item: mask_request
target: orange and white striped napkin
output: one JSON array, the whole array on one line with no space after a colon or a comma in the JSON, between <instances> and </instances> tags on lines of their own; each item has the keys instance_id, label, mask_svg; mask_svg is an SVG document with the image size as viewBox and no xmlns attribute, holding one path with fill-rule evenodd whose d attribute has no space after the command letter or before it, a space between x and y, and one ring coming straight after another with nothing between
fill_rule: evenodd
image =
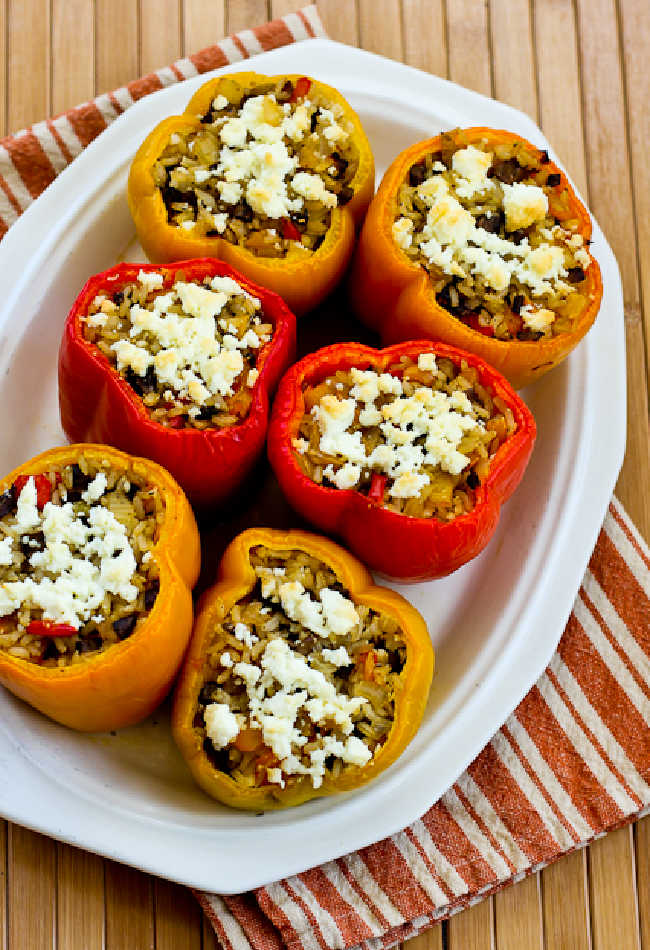
<instances>
[{"instance_id":1,"label":"orange and white striped napkin","mask_svg":"<svg viewBox=\"0 0 650 950\"><path fill-rule=\"evenodd\" d=\"M239 896L197 895L226 950L323 950L360 947L364 950L381 950L420 933L426 928L650 809L650 552L617 500L613 499L557 652L542 677L455 785L419 820L392 837L301 874ZM0 142L0 238L28 205L84 147L134 101L169 84L276 47L325 33L314 5L256 29L247 30L54 119L41 122Z\"/></svg>"}]
</instances>

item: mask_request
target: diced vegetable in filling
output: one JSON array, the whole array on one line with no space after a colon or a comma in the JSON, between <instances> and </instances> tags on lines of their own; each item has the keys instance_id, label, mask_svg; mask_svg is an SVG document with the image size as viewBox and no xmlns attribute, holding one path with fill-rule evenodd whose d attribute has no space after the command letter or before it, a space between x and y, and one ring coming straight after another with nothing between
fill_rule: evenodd
<instances>
[{"instance_id":1,"label":"diced vegetable in filling","mask_svg":"<svg viewBox=\"0 0 650 950\"><path fill-rule=\"evenodd\" d=\"M406 662L406 649L400 628L391 618L352 601L330 567L302 551L275 551L259 546L251 551L251 562L256 574L255 586L216 627L208 650L206 669L194 725L203 737L205 751L214 766L245 788L272 785L285 789L306 778L318 789L326 779L335 779L346 767L366 765L387 739L395 716L394 689Z\"/></svg>"},{"instance_id":2,"label":"diced vegetable in filling","mask_svg":"<svg viewBox=\"0 0 650 950\"><path fill-rule=\"evenodd\" d=\"M548 168L548 154L518 142L489 147L486 143L468 144L460 129L442 136L442 149L410 168L407 179L399 190L392 238L407 256L427 269L439 304L474 330L501 340L536 341L569 332L588 301L586 274L591 260L578 231L581 222L571 216L567 188L561 175Z\"/></svg>"},{"instance_id":3,"label":"diced vegetable in filling","mask_svg":"<svg viewBox=\"0 0 650 950\"><path fill-rule=\"evenodd\" d=\"M142 400L153 420L170 428L230 427L239 424L247 415L258 374L256 364L259 351L272 337L273 326L265 322L260 303L230 277L206 277L202 283L185 282L181 273L171 283L160 274L141 270L135 283L128 284L112 295L104 293L96 297L83 320L84 337L97 346Z\"/></svg>"},{"instance_id":4,"label":"diced vegetable in filling","mask_svg":"<svg viewBox=\"0 0 650 950\"><path fill-rule=\"evenodd\" d=\"M491 457L516 428L512 410L498 397L494 397L480 384L477 371L463 363L459 366L430 352L420 354L416 362L406 355L384 372L355 368L337 373L304 392L305 412L293 445L296 461L308 477L325 487L357 490L376 504L409 516L449 520L473 509L475 490L487 476Z\"/></svg>"},{"instance_id":5,"label":"diced vegetable in filling","mask_svg":"<svg viewBox=\"0 0 650 950\"><path fill-rule=\"evenodd\" d=\"M281 257L317 251L330 225L332 209L349 201L354 193L350 185L355 176L359 160L350 125L338 103L328 102L305 76L294 83L290 80L264 83L245 91L235 80L224 80L208 114L201 116L202 130L174 132L152 171L155 184L160 189L170 223L195 235L219 236L262 257Z\"/></svg>"},{"instance_id":6,"label":"diced vegetable in filling","mask_svg":"<svg viewBox=\"0 0 650 950\"><path fill-rule=\"evenodd\" d=\"M46 667L65 667L85 660L130 637L152 608L159 592L159 578L150 554L165 514L158 489L132 481L124 473L113 471L107 462L100 467L81 456L77 463L31 476L20 476L0 498L0 649L12 656Z\"/></svg>"}]
</instances>

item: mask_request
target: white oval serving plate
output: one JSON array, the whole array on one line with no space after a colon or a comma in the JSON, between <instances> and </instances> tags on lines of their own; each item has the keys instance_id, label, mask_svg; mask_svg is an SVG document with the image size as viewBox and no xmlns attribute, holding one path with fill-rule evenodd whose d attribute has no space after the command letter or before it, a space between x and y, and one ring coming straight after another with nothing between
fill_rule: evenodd
<instances>
[{"instance_id":1,"label":"white oval serving plate","mask_svg":"<svg viewBox=\"0 0 650 950\"><path fill-rule=\"evenodd\" d=\"M204 889L233 894L296 872L383 838L417 818L449 787L500 726L543 671L562 632L609 501L625 448L625 362L622 294L616 261L598 226L594 226L593 251L602 268L605 293L597 323L570 359L524 394L536 418L540 435L522 486L505 508L494 539L479 558L448 578L402 589L426 618L437 655L436 676L424 721L416 738L393 767L361 792L259 816L231 811L208 799L194 784L170 738L167 708L143 725L105 736L81 735L57 726L0 689L0 812L8 819L153 873ZM91 144L28 210L0 243L0 397L4 406L0 456L2 473L38 452L65 440L58 420L56 367L59 339L67 311L87 277L112 265L134 238L124 191L129 163L142 138L163 116L181 112L193 92L210 77L204 75L166 89L139 102ZM312 40L256 57L253 68L264 73L304 72L337 86L359 112L373 146L379 177L396 154L410 144L454 126L488 125L520 133L541 147L549 147L538 128L520 112L445 81L373 55L324 40Z\"/></svg>"}]
</instances>

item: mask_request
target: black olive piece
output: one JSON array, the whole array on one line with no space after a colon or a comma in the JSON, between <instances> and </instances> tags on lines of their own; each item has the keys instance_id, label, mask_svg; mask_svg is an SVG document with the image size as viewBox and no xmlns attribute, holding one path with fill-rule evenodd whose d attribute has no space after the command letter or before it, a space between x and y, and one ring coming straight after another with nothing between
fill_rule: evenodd
<instances>
[{"instance_id":1,"label":"black olive piece","mask_svg":"<svg viewBox=\"0 0 650 950\"><path fill-rule=\"evenodd\" d=\"M495 163L488 171L488 177L493 177L505 184L511 184L521 181L529 175L529 171L518 164L515 159L509 159L504 161Z\"/></svg>"},{"instance_id":2,"label":"black olive piece","mask_svg":"<svg viewBox=\"0 0 650 950\"><path fill-rule=\"evenodd\" d=\"M199 421L211 421L214 414L216 410L214 406L202 406L198 414L194 418Z\"/></svg>"},{"instance_id":3,"label":"black olive piece","mask_svg":"<svg viewBox=\"0 0 650 950\"><path fill-rule=\"evenodd\" d=\"M324 765L325 769L329 770L333 769L336 759L335 755L328 755L324 761Z\"/></svg>"},{"instance_id":4,"label":"black olive piece","mask_svg":"<svg viewBox=\"0 0 650 950\"><path fill-rule=\"evenodd\" d=\"M113 302L119 307L123 303L124 299L124 292L120 291L114 294L112 298Z\"/></svg>"},{"instance_id":5,"label":"black olive piece","mask_svg":"<svg viewBox=\"0 0 650 950\"><path fill-rule=\"evenodd\" d=\"M480 480L476 472L472 468L466 477L466 482L469 488L473 489L477 488L480 484Z\"/></svg>"},{"instance_id":6,"label":"black olive piece","mask_svg":"<svg viewBox=\"0 0 650 950\"><path fill-rule=\"evenodd\" d=\"M541 154L540 160L541 164L545 164L549 162L549 157L548 153L545 149Z\"/></svg>"},{"instance_id":7,"label":"black olive piece","mask_svg":"<svg viewBox=\"0 0 650 950\"><path fill-rule=\"evenodd\" d=\"M140 489L140 485L131 482L128 490L126 494L130 501L133 501L137 493Z\"/></svg>"},{"instance_id":8,"label":"black olive piece","mask_svg":"<svg viewBox=\"0 0 650 950\"><path fill-rule=\"evenodd\" d=\"M290 80L286 80L280 89L276 94L276 100L282 103L286 102L290 100L292 96L294 91L292 82Z\"/></svg>"},{"instance_id":9,"label":"black olive piece","mask_svg":"<svg viewBox=\"0 0 650 950\"><path fill-rule=\"evenodd\" d=\"M14 486L12 486L0 495L0 518L2 518L9 514L14 513L17 509L17 500Z\"/></svg>"},{"instance_id":10,"label":"black olive piece","mask_svg":"<svg viewBox=\"0 0 650 950\"><path fill-rule=\"evenodd\" d=\"M570 283L579 283L585 280L586 276L583 268L578 266L579 267L569 268L568 271L568 279Z\"/></svg>"},{"instance_id":11,"label":"black olive piece","mask_svg":"<svg viewBox=\"0 0 650 950\"><path fill-rule=\"evenodd\" d=\"M193 718L192 724L194 728L202 728L204 724L203 712L197 709Z\"/></svg>"},{"instance_id":12,"label":"black olive piece","mask_svg":"<svg viewBox=\"0 0 650 950\"><path fill-rule=\"evenodd\" d=\"M214 118L212 111L209 112L202 116L200 120L201 124L213 124Z\"/></svg>"},{"instance_id":13,"label":"black olive piece","mask_svg":"<svg viewBox=\"0 0 650 950\"><path fill-rule=\"evenodd\" d=\"M45 537L43 532L39 531L29 536L28 541L22 541L20 546L24 557L29 558L34 553L43 551L45 548Z\"/></svg>"},{"instance_id":14,"label":"black olive piece","mask_svg":"<svg viewBox=\"0 0 650 950\"><path fill-rule=\"evenodd\" d=\"M234 208L231 216L246 223L250 223L253 219L254 213L248 202L241 200Z\"/></svg>"},{"instance_id":15,"label":"black olive piece","mask_svg":"<svg viewBox=\"0 0 650 950\"><path fill-rule=\"evenodd\" d=\"M330 177L337 180L344 176L348 166L348 161L341 156L338 152L334 152L330 158L330 164L329 168L334 167L334 171L329 170Z\"/></svg>"},{"instance_id":16,"label":"black olive piece","mask_svg":"<svg viewBox=\"0 0 650 950\"><path fill-rule=\"evenodd\" d=\"M352 188L348 186L344 186L341 190L338 195L338 201L339 205L343 205L347 203L351 200L354 195L354 192Z\"/></svg>"},{"instance_id":17,"label":"black olive piece","mask_svg":"<svg viewBox=\"0 0 650 950\"><path fill-rule=\"evenodd\" d=\"M515 244L519 245L527 236L527 231L522 229L511 232L508 236Z\"/></svg>"},{"instance_id":18,"label":"black olive piece","mask_svg":"<svg viewBox=\"0 0 650 950\"><path fill-rule=\"evenodd\" d=\"M41 660L58 659L60 654L53 640L48 638L41 656Z\"/></svg>"},{"instance_id":19,"label":"black olive piece","mask_svg":"<svg viewBox=\"0 0 650 950\"><path fill-rule=\"evenodd\" d=\"M84 474L77 462L72 465L72 489L79 491L85 491L90 483L91 479L88 475Z\"/></svg>"},{"instance_id":20,"label":"black olive piece","mask_svg":"<svg viewBox=\"0 0 650 950\"><path fill-rule=\"evenodd\" d=\"M83 654L96 651L102 648L103 640L100 635L96 634L96 635L84 637L80 638L77 643L76 649L78 653Z\"/></svg>"},{"instance_id":21,"label":"black olive piece","mask_svg":"<svg viewBox=\"0 0 650 950\"><path fill-rule=\"evenodd\" d=\"M230 767L229 754L227 749L215 749L210 739L206 737L203 743L203 749L210 762L217 771L228 773L230 772Z\"/></svg>"},{"instance_id":22,"label":"black olive piece","mask_svg":"<svg viewBox=\"0 0 650 950\"><path fill-rule=\"evenodd\" d=\"M561 181L561 175L558 173L549 174L546 180L546 185L550 187L555 187L559 185Z\"/></svg>"},{"instance_id":23,"label":"black olive piece","mask_svg":"<svg viewBox=\"0 0 650 950\"><path fill-rule=\"evenodd\" d=\"M214 692L219 688L219 684L214 681L206 681L203 686L199 694L199 703L204 706L212 703Z\"/></svg>"},{"instance_id":24,"label":"black olive piece","mask_svg":"<svg viewBox=\"0 0 650 950\"><path fill-rule=\"evenodd\" d=\"M113 622L113 629L120 640L128 638L133 632L137 622L138 617L138 613L133 613L120 618Z\"/></svg>"},{"instance_id":25,"label":"black olive piece","mask_svg":"<svg viewBox=\"0 0 650 950\"><path fill-rule=\"evenodd\" d=\"M324 240L324 235L319 235L315 240L312 249L314 251L318 250L318 249L322 244Z\"/></svg>"},{"instance_id":26,"label":"black olive piece","mask_svg":"<svg viewBox=\"0 0 650 950\"><path fill-rule=\"evenodd\" d=\"M131 367L127 369L124 375L127 382L138 395L142 396L155 390L157 382L157 378L153 366L149 366L144 376L135 373Z\"/></svg>"},{"instance_id":27,"label":"black olive piece","mask_svg":"<svg viewBox=\"0 0 650 950\"><path fill-rule=\"evenodd\" d=\"M423 183L427 178L427 170L425 161L422 161L412 166L409 170L409 184L411 187L415 187Z\"/></svg>"},{"instance_id":28,"label":"black olive piece","mask_svg":"<svg viewBox=\"0 0 650 950\"><path fill-rule=\"evenodd\" d=\"M513 299L511 305L511 309L515 314L519 315L521 309L524 304L525 300L524 296L517 294Z\"/></svg>"},{"instance_id":29,"label":"black olive piece","mask_svg":"<svg viewBox=\"0 0 650 950\"><path fill-rule=\"evenodd\" d=\"M160 580L157 578L153 580L146 586L144 594L144 603L145 609L150 610L154 605L160 589Z\"/></svg>"},{"instance_id":30,"label":"black olive piece","mask_svg":"<svg viewBox=\"0 0 650 950\"><path fill-rule=\"evenodd\" d=\"M492 234L498 234L502 220L501 212L497 212L490 215L491 216L483 215L479 216L476 220L476 226Z\"/></svg>"},{"instance_id":31,"label":"black olive piece","mask_svg":"<svg viewBox=\"0 0 650 950\"><path fill-rule=\"evenodd\" d=\"M168 206L174 203L182 203L189 204L196 213L198 207L197 196L193 191L189 191L185 192L171 186L165 186L160 189L165 205Z\"/></svg>"},{"instance_id":32,"label":"black olive piece","mask_svg":"<svg viewBox=\"0 0 650 950\"><path fill-rule=\"evenodd\" d=\"M398 651L390 651L389 656L389 660L391 671L395 673L401 673L404 666L404 663L399 655Z\"/></svg>"},{"instance_id":33,"label":"black olive piece","mask_svg":"<svg viewBox=\"0 0 650 950\"><path fill-rule=\"evenodd\" d=\"M221 231L220 233L217 229L211 229L206 231L206 236L209 237L216 237L220 236Z\"/></svg>"}]
</instances>

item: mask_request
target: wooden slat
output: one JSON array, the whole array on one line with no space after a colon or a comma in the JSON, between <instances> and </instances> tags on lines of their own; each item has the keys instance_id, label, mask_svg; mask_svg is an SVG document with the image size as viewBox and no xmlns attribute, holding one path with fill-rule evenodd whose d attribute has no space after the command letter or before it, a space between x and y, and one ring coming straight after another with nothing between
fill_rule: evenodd
<instances>
[{"instance_id":1,"label":"wooden slat","mask_svg":"<svg viewBox=\"0 0 650 950\"><path fill-rule=\"evenodd\" d=\"M577 48L576 27L572 0L535 0L535 43L538 68L538 83L541 125L546 135L566 166L581 192L586 193L586 171Z\"/></svg>"},{"instance_id":2,"label":"wooden slat","mask_svg":"<svg viewBox=\"0 0 650 950\"><path fill-rule=\"evenodd\" d=\"M410 65L444 77L448 75L448 64L445 7L444 0L403 0L405 61Z\"/></svg>"},{"instance_id":3,"label":"wooden slat","mask_svg":"<svg viewBox=\"0 0 650 950\"><path fill-rule=\"evenodd\" d=\"M492 86L487 15L487 5L470 0L447 0L447 37L449 49L449 77L455 82L488 96L492 94Z\"/></svg>"},{"instance_id":4,"label":"wooden slat","mask_svg":"<svg viewBox=\"0 0 650 950\"><path fill-rule=\"evenodd\" d=\"M525 112L537 122L538 110L533 40L529 0L490 0L490 25L495 97Z\"/></svg>"},{"instance_id":5,"label":"wooden slat","mask_svg":"<svg viewBox=\"0 0 650 950\"><path fill-rule=\"evenodd\" d=\"M50 84L50 0L8 0L7 11L7 56L6 60L7 80L7 108L6 123L9 130L15 131L44 118L51 113Z\"/></svg>"},{"instance_id":6,"label":"wooden slat","mask_svg":"<svg viewBox=\"0 0 650 950\"><path fill-rule=\"evenodd\" d=\"M105 950L125 950L125 948L138 948L138 950L155 950L155 937L152 890L154 879L138 871L110 861L105 861L105 901L106 937Z\"/></svg>"},{"instance_id":7,"label":"wooden slat","mask_svg":"<svg viewBox=\"0 0 650 950\"><path fill-rule=\"evenodd\" d=\"M630 167L625 116L625 102L615 0L578 0L579 29L588 177L591 208L599 221L618 259L623 285L626 316L628 371L628 451L617 489L619 497L646 536L650 538L650 499L647 492L638 492L638 474L643 468L647 471L650 448L647 418L647 394L645 384L644 347L636 253L631 253L636 241L634 207L630 176Z\"/></svg>"},{"instance_id":8,"label":"wooden slat","mask_svg":"<svg viewBox=\"0 0 650 950\"><path fill-rule=\"evenodd\" d=\"M563 858L543 871L541 876L543 917L545 944L545 950L590 950L591 946L588 885L586 859L586 851L583 849Z\"/></svg>"},{"instance_id":9,"label":"wooden slat","mask_svg":"<svg viewBox=\"0 0 650 950\"><path fill-rule=\"evenodd\" d=\"M10 871L8 883L8 925L10 950L52 950L56 932L56 845L54 841L15 825L11 825L9 834L8 847Z\"/></svg>"},{"instance_id":10,"label":"wooden slat","mask_svg":"<svg viewBox=\"0 0 650 950\"><path fill-rule=\"evenodd\" d=\"M182 56L181 11L179 0L140 0L140 69L142 73L147 73L170 64Z\"/></svg>"},{"instance_id":11,"label":"wooden slat","mask_svg":"<svg viewBox=\"0 0 650 950\"><path fill-rule=\"evenodd\" d=\"M154 879L154 895L156 950L201 950L202 932L201 910L196 900L188 889L167 881Z\"/></svg>"},{"instance_id":12,"label":"wooden slat","mask_svg":"<svg viewBox=\"0 0 650 950\"><path fill-rule=\"evenodd\" d=\"M624 827L595 842L590 846L588 855L590 892L591 924L594 950L609 950L614 947L620 947L626 950L640 950L639 927L635 889L634 847L631 827ZM611 876L611 870L616 867L616 876Z\"/></svg>"},{"instance_id":13,"label":"wooden slat","mask_svg":"<svg viewBox=\"0 0 650 950\"><path fill-rule=\"evenodd\" d=\"M406 941L402 946L404 950L445 950L445 945L443 941L443 936L444 930L447 925L445 921L444 923L435 925L431 928L418 936Z\"/></svg>"},{"instance_id":14,"label":"wooden slat","mask_svg":"<svg viewBox=\"0 0 650 950\"><path fill-rule=\"evenodd\" d=\"M138 5L130 0L96 0L95 27L95 43L96 57L95 84L97 94L110 91L140 76L139 61L139 40Z\"/></svg>"},{"instance_id":15,"label":"wooden slat","mask_svg":"<svg viewBox=\"0 0 650 950\"><path fill-rule=\"evenodd\" d=\"M7 103L7 72L6 68L0 68L0 137L4 136L8 132L6 111ZM6 65L8 57L8 52L6 47L7 29L7 8L8 0L0 0L0 50L3 54L0 58L0 62Z\"/></svg>"},{"instance_id":16,"label":"wooden slat","mask_svg":"<svg viewBox=\"0 0 650 950\"><path fill-rule=\"evenodd\" d=\"M489 898L450 918L448 922L448 950L491 950L496 950L494 942L494 910L493 899Z\"/></svg>"},{"instance_id":17,"label":"wooden slat","mask_svg":"<svg viewBox=\"0 0 650 950\"><path fill-rule=\"evenodd\" d=\"M226 29L229 34L258 25L266 21L269 15L267 0L226 0Z\"/></svg>"},{"instance_id":18,"label":"wooden slat","mask_svg":"<svg viewBox=\"0 0 650 950\"><path fill-rule=\"evenodd\" d=\"M183 29L184 55L189 55L216 43L222 39L225 33L225 11L223 3L212 0L183 0Z\"/></svg>"},{"instance_id":19,"label":"wooden slat","mask_svg":"<svg viewBox=\"0 0 650 950\"><path fill-rule=\"evenodd\" d=\"M57 928L58 947L62 950L104 950L104 862L99 856L59 843L57 850Z\"/></svg>"},{"instance_id":20,"label":"wooden slat","mask_svg":"<svg viewBox=\"0 0 650 950\"><path fill-rule=\"evenodd\" d=\"M636 886L642 950L650 950L650 815L637 823L634 827L634 833L636 868Z\"/></svg>"},{"instance_id":21,"label":"wooden slat","mask_svg":"<svg viewBox=\"0 0 650 950\"><path fill-rule=\"evenodd\" d=\"M319 0L318 9L326 31L333 40L351 45L360 45L359 40L359 17L358 2L351 2L351 0Z\"/></svg>"},{"instance_id":22,"label":"wooden slat","mask_svg":"<svg viewBox=\"0 0 650 950\"><path fill-rule=\"evenodd\" d=\"M74 104L89 100L93 96L95 68L94 57L94 8L92 0L52 0L52 111L58 114ZM83 44L84 55L80 55L80 44Z\"/></svg>"},{"instance_id":23,"label":"wooden slat","mask_svg":"<svg viewBox=\"0 0 650 950\"><path fill-rule=\"evenodd\" d=\"M650 390L650 163L647 159L647 151L650 138L650 111L647 106L650 99L650 71L648 67L648 57L650 49L650 4L636 0L620 0L619 4L624 54L623 58L626 80L627 111L631 152L636 224L638 242L637 246L641 283L641 294L645 303L644 312L646 367L647 386ZM650 527L646 516L644 520L650 538ZM641 493L647 498L648 493Z\"/></svg>"},{"instance_id":24,"label":"wooden slat","mask_svg":"<svg viewBox=\"0 0 650 950\"><path fill-rule=\"evenodd\" d=\"M216 938L214 930L206 915L202 915L202 950L222 950L222 949Z\"/></svg>"},{"instance_id":25,"label":"wooden slat","mask_svg":"<svg viewBox=\"0 0 650 950\"><path fill-rule=\"evenodd\" d=\"M497 950L543 950L543 924L541 904L541 895L539 874L527 878L513 886L501 890L494 897L495 930Z\"/></svg>"},{"instance_id":26,"label":"wooden slat","mask_svg":"<svg viewBox=\"0 0 650 950\"><path fill-rule=\"evenodd\" d=\"M359 0L359 23L360 45L366 49L397 60L403 59L403 48L402 27L399 4L391 0Z\"/></svg>"}]
</instances>

